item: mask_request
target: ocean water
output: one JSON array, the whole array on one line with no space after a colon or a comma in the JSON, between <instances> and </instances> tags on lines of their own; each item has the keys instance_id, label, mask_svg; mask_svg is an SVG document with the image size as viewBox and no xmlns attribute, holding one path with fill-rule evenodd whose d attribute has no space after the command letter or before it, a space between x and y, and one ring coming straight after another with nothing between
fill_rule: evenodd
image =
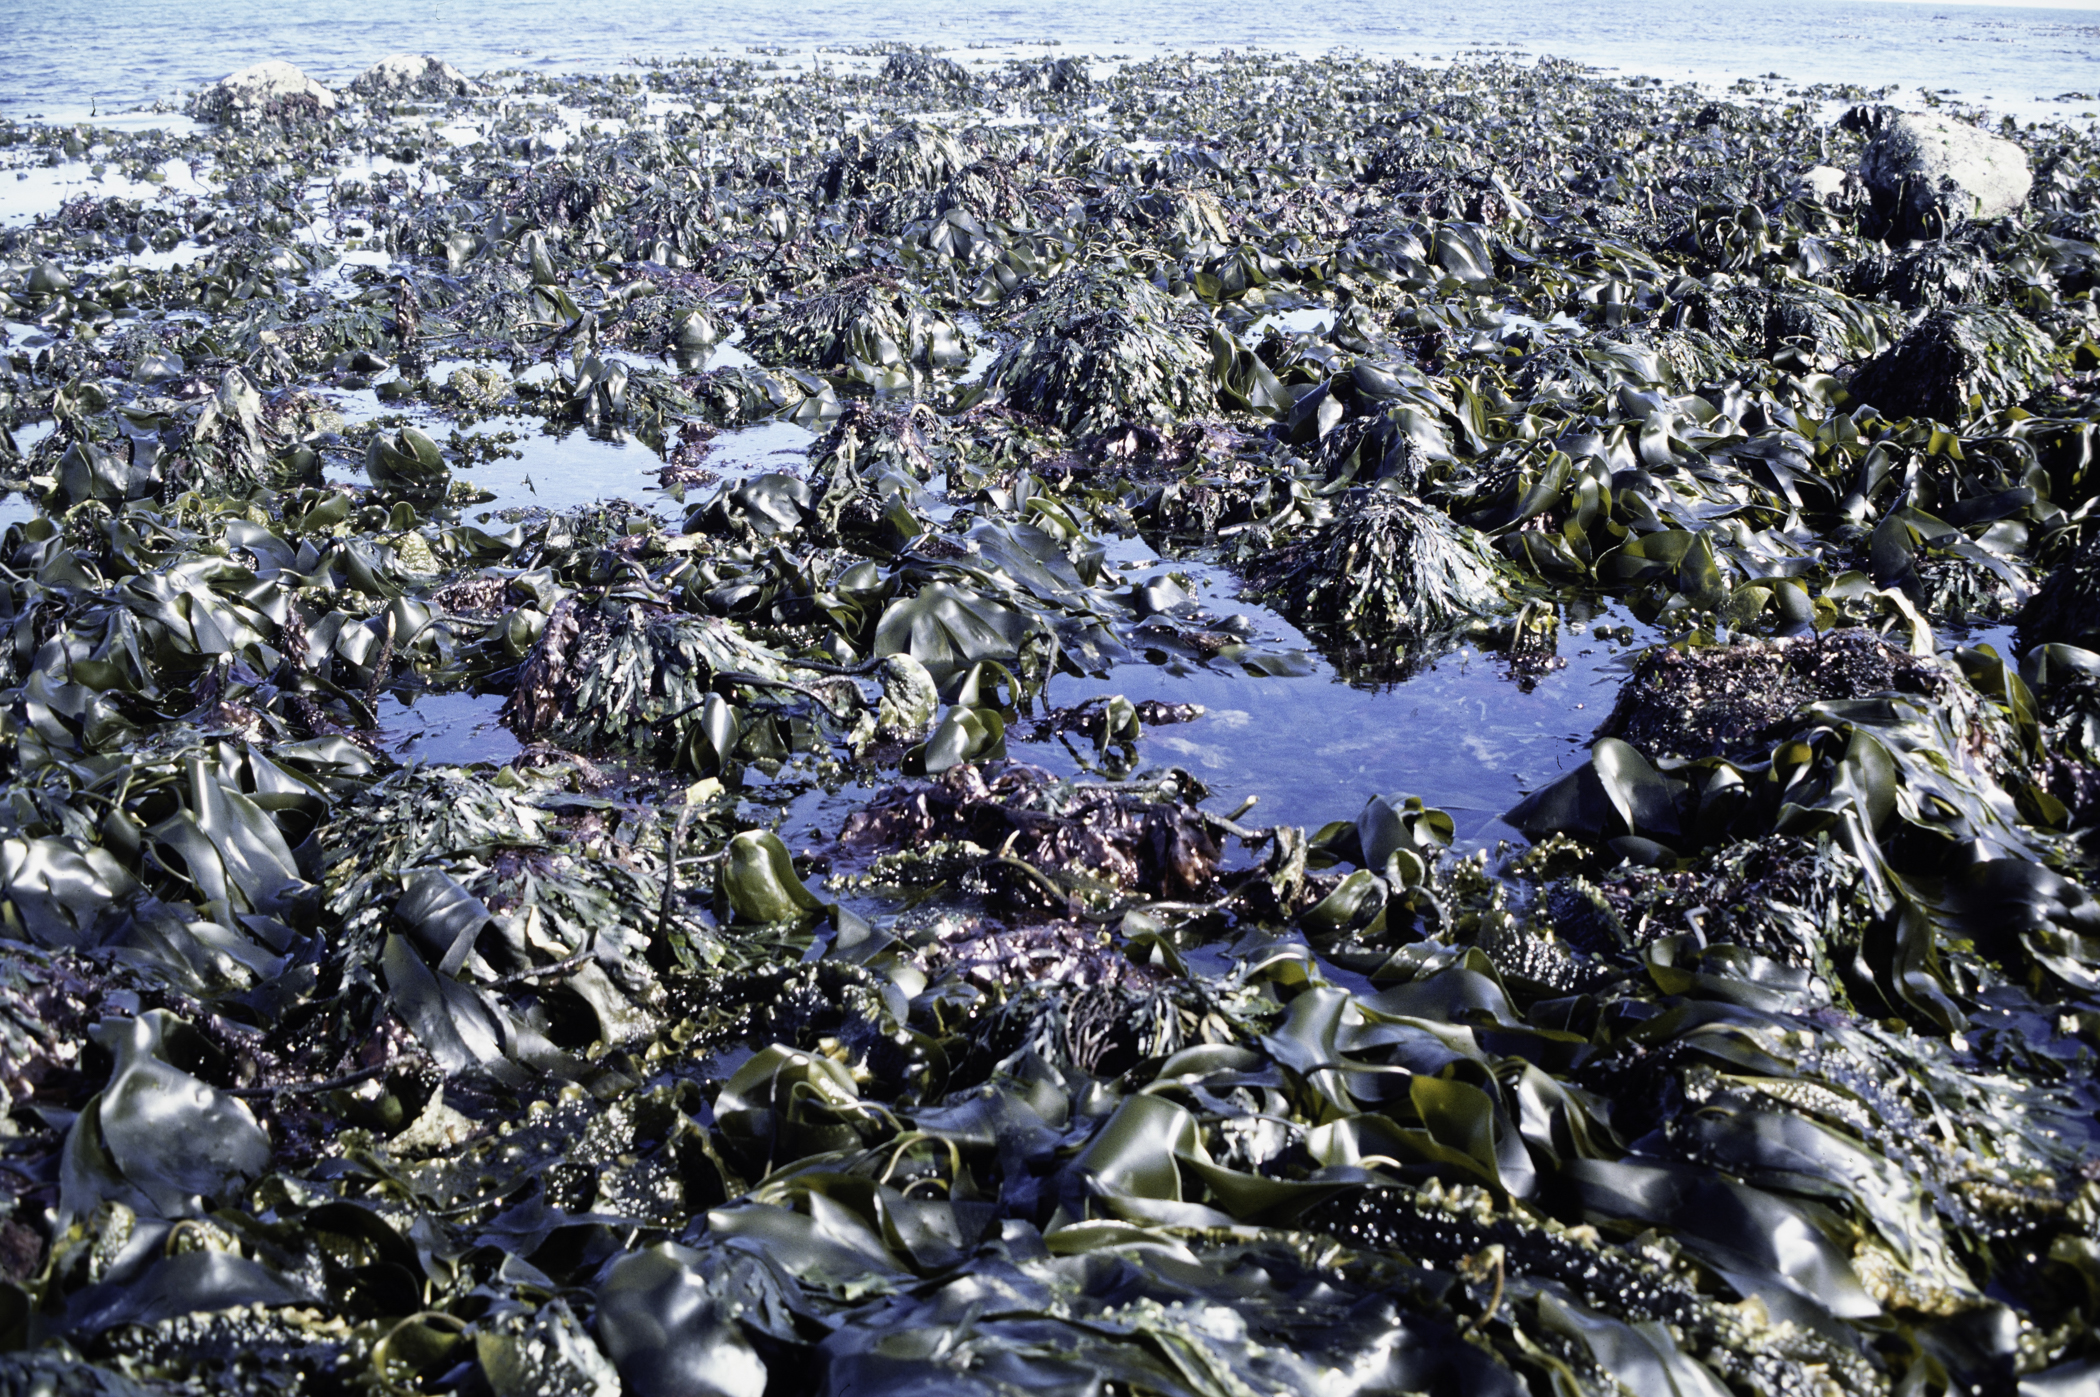
<instances>
[{"instance_id":1,"label":"ocean water","mask_svg":"<svg viewBox=\"0 0 2100 1397\"><path fill-rule=\"evenodd\" d=\"M594 0L509 0L499 7L459 0L252 0L5 0L0 10L9 61L0 70L0 116L69 120L166 101L262 58L286 58L325 81L344 81L381 56L403 50L433 52L467 71L605 69L636 59L779 46L783 68L817 60L821 49L891 42L1005 50L1047 44L1096 57L1231 47L1317 53L1345 47L1376 55L1430 59L1488 45L1563 57L1604 68L1716 84L1771 75L1792 83L1833 81L1950 91L1967 101L2019 116L2078 115L2100 104L2077 94L2100 91L2100 9L1887 3L1882 0L1746 0L1688 5L1672 0L1307 0L1292 6L1230 5L1204 0L859 0Z\"/></svg>"}]
</instances>

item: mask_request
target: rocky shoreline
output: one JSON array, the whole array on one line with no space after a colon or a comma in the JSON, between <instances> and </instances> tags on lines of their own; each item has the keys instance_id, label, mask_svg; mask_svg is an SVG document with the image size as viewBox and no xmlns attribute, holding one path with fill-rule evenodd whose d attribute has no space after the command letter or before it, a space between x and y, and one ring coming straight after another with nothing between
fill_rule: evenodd
<instances>
[{"instance_id":1,"label":"rocky shoreline","mask_svg":"<svg viewBox=\"0 0 2100 1397\"><path fill-rule=\"evenodd\" d=\"M2075 1393L2100 1375L2100 1081L2100 528L2094 527L2100 150L2089 132L1887 107L1859 89L1710 93L1487 55L1432 69L1348 57L986 61L903 48L663 62L601 75L465 74L421 54L387 58L339 91L271 61L194 95L188 134L0 125L0 159L23 171L81 161L130 183L0 232L0 483L29 505L0 539L0 1392L862 1393ZM1519 691L1614 639L1628 648L1615 701L1563 717L1585 749L1505 813L1507 843L1459 839L1456 790L1349 787L1326 825L1263 823L1159 744L1208 718L1144 676L1205 672L1302 689L1309 764L1326 674L1381 693L1468 651ZM646 458L655 487L573 508L480 484L549 430ZM445 695L502 709L497 760L417 761L385 716ZM744 432L806 427L807 453L738 456ZM824 794L850 808L810 842L783 821ZM1216 610L1198 571L1236 579L1241 609Z\"/></svg>"}]
</instances>

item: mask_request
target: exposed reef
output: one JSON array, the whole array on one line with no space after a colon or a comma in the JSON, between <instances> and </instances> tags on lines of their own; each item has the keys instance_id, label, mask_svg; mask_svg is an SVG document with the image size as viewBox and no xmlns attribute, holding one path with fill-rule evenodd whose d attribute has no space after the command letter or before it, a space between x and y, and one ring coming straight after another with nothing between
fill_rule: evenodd
<instances>
[{"instance_id":1,"label":"exposed reef","mask_svg":"<svg viewBox=\"0 0 2100 1397\"><path fill-rule=\"evenodd\" d=\"M2087 1392L2100 1368L2100 529L2095 529L2100 153L2093 131L1885 108L1860 88L1708 92L1491 53L1431 69L1353 57L1002 58L883 47L472 75L400 54L335 89L273 62L196 93L182 133L0 124L0 163L93 162L108 186L0 233L0 1294L0 1392L784 1397L807 1393L1911 1397ZM1241 742L1335 808L1303 825L1225 757ZM1447 744L1496 773L1493 802L1434 777ZM1549 755L1520 788L1503 736L1534 719ZM1410 789L1364 790L1369 751L1419 763Z\"/></svg>"}]
</instances>

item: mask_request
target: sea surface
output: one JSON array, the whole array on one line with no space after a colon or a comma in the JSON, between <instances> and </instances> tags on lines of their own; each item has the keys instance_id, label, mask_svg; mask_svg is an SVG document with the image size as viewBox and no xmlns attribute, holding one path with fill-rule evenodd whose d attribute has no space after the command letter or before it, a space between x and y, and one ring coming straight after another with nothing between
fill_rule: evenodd
<instances>
[{"instance_id":1,"label":"sea surface","mask_svg":"<svg viewBox=\"0 0 2100 1397\"><path fill-rule=\"evenodd\" d=\"M403 50L431 52L472 73L511 68L601 70L628 61L770 46L788 49L782 63L817 61L822 51L897 41L956 50L1046 45L1096 57L1255 48L1315 53L1343 47L1381 56L1443 58L1484 46L1555 55L1604 68L1723 85L1741 78L1925 88L2023 117L2087 113L2100 86L2100 9L1889 3L1884 0L1747 0L1694 4L1671 0L1307 0L1288 6L1183 0L799 0L592 0L508 0L500 5L451 0L6 0L0 7L8 61L0 67L0 117L70 120L167 101L259 59L285 58L325 81L344 81L381 56Z\"/></svg>"}]
</instances>

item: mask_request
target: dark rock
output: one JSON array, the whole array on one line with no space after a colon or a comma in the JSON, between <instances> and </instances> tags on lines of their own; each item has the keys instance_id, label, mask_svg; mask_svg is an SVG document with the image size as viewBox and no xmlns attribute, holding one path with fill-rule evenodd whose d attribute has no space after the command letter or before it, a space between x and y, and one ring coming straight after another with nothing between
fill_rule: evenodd
<instances>
[{"instance_id":1,"label":"dark rock","mask_svg":"<svg viewBox=\"0 0 2100 1397\"><path fill-rule=\"evenodd\" d=\"M2028 398L2048 377L2048 342L2035 327L2013 311L1976 306L1949 307L1927 315L1901 342L1864 365L1848 386L1852 395L1893 418L1924 416L1952 426L1976 416L1978 399L1984 411Z\"/></svg>"},{"instance_id":2,"label":"dark rock","mask_svg":"<svg viewBox=\"0 0 2100 1397\"><path fill-rule=\"evenodd\" d=\"M2096 534L2054 569L2019 614L2018 647L2023 653L2038 644L2057 643L2100 651L2100 534Z\"/></svg>"},{"instance_id":3,"label":"dark rock","mask_svg":"<svg viewBox=\"0 0 2100 1397\"><path fill-rule=\"evenodd\" d=\"M1621 738L1651 759L1754 755L1768 731L1808 703L1859 698L1891 690L1940 700L1953 686L1944 672L1866 631L1854 630L1690 650L1659 647L1644 655L1597 735Z\"/></svg>"}]
</instances>

